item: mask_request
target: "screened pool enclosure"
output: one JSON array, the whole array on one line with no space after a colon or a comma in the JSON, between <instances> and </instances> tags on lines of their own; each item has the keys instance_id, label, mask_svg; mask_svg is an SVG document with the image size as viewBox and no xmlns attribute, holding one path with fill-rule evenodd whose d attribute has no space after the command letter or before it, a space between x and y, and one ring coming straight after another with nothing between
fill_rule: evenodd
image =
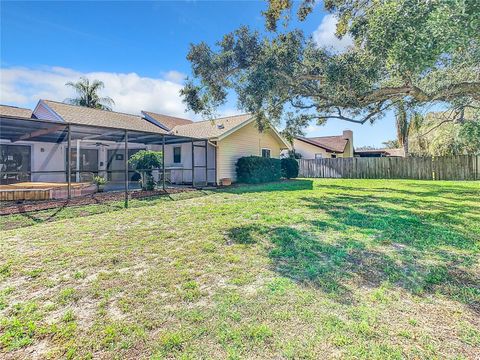
<instances>
[{"instance_id":1,"label":"screened pool enclosure","mask_svg":"<svg viewBox=\"0 0 480 360\"><path fill-rule=\"evenodd\" d=\"M157 189L164 190L168 187L177 187L181 186L200 187L216 184L216 149L205 139L197 139L171 135L159 128L157 132L149 132L130 129L50 121L1 115L0 120L0 199L3 205L6 201L65 199L93 194L99 191L124 191L125 201L128 205L129 192L139 189L139 172L143 169L134 169L128 161L132 155L141 150L162 151L162 166L151 170ZM184 160L180 166L178 160L181 156L191 159L188 164ZM98 178L104 179L105 184L98 184Z\"/></svg>"}]
</instances>

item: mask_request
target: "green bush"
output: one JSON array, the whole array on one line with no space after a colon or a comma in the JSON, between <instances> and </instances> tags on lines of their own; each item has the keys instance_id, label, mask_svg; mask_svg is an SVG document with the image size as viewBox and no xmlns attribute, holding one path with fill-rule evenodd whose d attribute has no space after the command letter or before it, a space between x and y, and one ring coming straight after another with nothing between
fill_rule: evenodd
<instances>
[{"instance_id":1,"label":"green bush","mask_svg":"<svg viewBox=\"0 0 480 360\"><path fill-rule=\"evenodd\" d=\"M243 157L238 160L236 165L237 179L239 182L246 183L261 183L281 180L281 163L279 159L267 158L256 156L250 156L248 157Z\"/></svg>"},{"instance_id":2,"label":"green bush","mask_svg":"<svg viewBox=\"0 0 480 360\"><path fill-rule=\"evenodd\" d=\"M298 161L294 158L282 158L281 161L282 177L289 179L298 177L299 170L299 166Z\"/></svg>"},{"instance_id":3,"label":"green bush","mask_svg":"<svg viewBox=\"0 0 480 360\"><path fill-rule=\"evenodd\" d=\"M152 170L162 167L162 152L156 151L145 150L141 150L131 156L128 161L133 167L138 174L140 174L140 180L139 180L142 190L153 190L156 184L153 178L152 174Z\"/></svg>"}]
</instances>

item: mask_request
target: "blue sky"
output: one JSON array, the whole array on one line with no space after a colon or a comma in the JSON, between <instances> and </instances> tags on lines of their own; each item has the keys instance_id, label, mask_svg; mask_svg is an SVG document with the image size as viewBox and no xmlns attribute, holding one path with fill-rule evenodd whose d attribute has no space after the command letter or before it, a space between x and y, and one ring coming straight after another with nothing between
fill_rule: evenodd
<instances>
[{"instance_id":1,"label":"blue sky","mask_svg":"<svg viewBox=\"0 0 480 360\"><path fill-rule=\"evenodd\" d=\"M264 27L261 11L267 6L262 1L235 1L101 2L1 2L1 85L0 102L20 106L33 107L39 97L60 101L73 94L63 85L67 81L74 81L83 75L101 79L107 85L104 94L111 96L116 102L115 110L136 113L143 109L187 117L195 117L186 113L178 95L184 76L190 74L190 65L185 58L190 44L202 41L213 44L225 34L245 24L262 31ZM381 146L381 142L395 137L394 118L390 115L373 125L358 125L332 120L320 127L312 125L308 129L308 135L315 136L340 134L342 130L348 128L354 130L354 146L371 145ZM323 12L320 7L300 26L307 34L311 34L319 41L335 47L345 46L333 37L334 19ZM235 101L220 109L223 114L235 113Z\"/></svg>"}]
</instances>

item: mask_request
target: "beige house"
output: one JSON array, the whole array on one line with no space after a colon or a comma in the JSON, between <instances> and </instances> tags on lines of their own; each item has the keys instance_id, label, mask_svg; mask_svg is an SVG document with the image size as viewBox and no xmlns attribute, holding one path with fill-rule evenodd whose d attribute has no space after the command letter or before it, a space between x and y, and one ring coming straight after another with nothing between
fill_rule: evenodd
<instances>
[{"instance_id":1,"label":"beige house","mask_svg":"<svg viewBox=\"0 0 480 360\"><path fill-rule=\"evenodd\" d=\"M296 137L293 143L293 147L296 153L300 154L303 159L333 158L340 157L354 157L353 136L353 132L350 130L345 130L342 135L338 136L314 137L307 138L305 137Z\"/></svg>"},{"instance_id":2,"label":"beige house","mask_svg":"<svg viewBox=\"0 0 480 360\"><path fill-rule=\"evenodd\" d=\"M125 131L129 131L128 142L128 158L141 149L161 151L164 145L164 155L167 181L177 184L220 184L222 179L227 178L236 181L236 163L239 158L252 155L279 158L282 150L289 149L289 145L273 127L261 132L256 127L254 119L251 115L240 115L196 122L190 120L143 111L140 116L83 107L47 100L40 100L33 111L26 109L9 106L0 105L0 117L5 119L13 130L22 127L26 120L34 130L22 135L4 136L0 138L0 182L11 183L16 181L53 182L65 182L68 171L67 160L66 124L72 125L71 158L70 166L73 182L81 182L84 176L101 176L113 184L121 184L125 179L125 169L126 165L124 137ZM137 175L129 165L128 178L133 183L137 183ZM89 127L99 127L104 130L94 130ZM168 141L162 144L162 139L167 137ZM157 178L161 175L157 172Z\"/></svg>"},{"instance_id":3,"label":"beige house","mask_svg":"<svg viewBox=\"0 0 480 360\"><path fill-rule=\"evenodd\" d=\"M236 181L236 163L239 158L252 155L266 157L279 158L282 151L290 149L290 145L283 139L273 126L261 133L257 128L253 117L248 114L226 117L217 119L194 122L187 120L144 111L142 113L147 120L163 128L173 135L202 139L208 139L207 156L210 170L208 172L209 182L221 183L221 179L226 178ZM192 157L191 144L187 144L167 146L165 150L166 166L188 168L192 167ZM197 151L194 156L194 164L204 164L205 151ZM172 178L173 182L180 182L181 171L172 171Z\"/></svg>"}]
</instances>

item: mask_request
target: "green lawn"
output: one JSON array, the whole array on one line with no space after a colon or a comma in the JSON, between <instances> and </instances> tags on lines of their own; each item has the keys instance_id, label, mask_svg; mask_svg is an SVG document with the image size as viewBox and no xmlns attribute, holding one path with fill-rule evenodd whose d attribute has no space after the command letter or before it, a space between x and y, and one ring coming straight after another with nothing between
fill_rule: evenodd
<instances>
[{"instance_id":1,"label":"green lawn","mask_svg":"<svg viewBox=\"0 0 480 360\"><path fill-rule=\"evenodd\" d=\"M480 182L440 182L373 180L297 180L281 183L179 195L175 197L132 201L132 207L126 210L115 204L51 210L33 214L1 217L0 254L0 358L192 358L248 359L279 358L431 359L435 358L480 359Z\"/></svg>"}]
</instances>

